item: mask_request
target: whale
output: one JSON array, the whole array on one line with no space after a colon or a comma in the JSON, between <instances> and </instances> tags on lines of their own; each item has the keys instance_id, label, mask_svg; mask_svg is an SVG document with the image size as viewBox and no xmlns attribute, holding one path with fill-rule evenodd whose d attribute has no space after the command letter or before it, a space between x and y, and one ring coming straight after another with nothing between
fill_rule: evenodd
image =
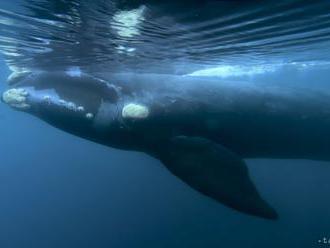
<instances>
[{"instance_id":1,"label":"whale","mask_svg":"<svg viewBox=\"0 0 330 248\"><path fill-rule=\"evenodd\" d=\"M255 158L274 158L330 160L330 95L325 92L271 85L259 85L249 82L226 82L215 78L197 77L185 75L175 75L123 72L105 74L59 71L40 71L12 77L0 100L14 109L31 114L55 127L72 134L94 142L118 149L143 152L159 160L173 175L198 192L228 207L246 214L272 220L278 219L278 213L258 192L244 159Z\"/></svg>"}]
</instances>

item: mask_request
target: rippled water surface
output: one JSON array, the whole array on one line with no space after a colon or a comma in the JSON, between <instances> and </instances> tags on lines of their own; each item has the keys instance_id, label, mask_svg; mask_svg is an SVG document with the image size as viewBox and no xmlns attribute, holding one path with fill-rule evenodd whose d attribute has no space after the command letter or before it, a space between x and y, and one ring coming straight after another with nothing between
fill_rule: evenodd
<instances>
[{"instance_id":1,"label":"rippled water surface","mask_svg":"<svg viewBox=\"0 0 330 248\"><path fill-rule=\"evenodd\" d=\"M272 70L271 66L295 65L300 66L318 65L327 66L330 62L330 1L217 1L199 1L195 0L175 1L138 0L132 1L119 0L111 1L29 0L22 1L19 11L4 7L0 11L0 48L12 70L26 70L55 68L59 69L76 66L90 70L102 70L113 71L134 69L139 71L183 74L222 65L219 73L251 73L251 69L258 73L258 70ZM236 71L239 65L240 72ZM215 73L211 70L206 73Z\"/></svg>"}]
</instances>

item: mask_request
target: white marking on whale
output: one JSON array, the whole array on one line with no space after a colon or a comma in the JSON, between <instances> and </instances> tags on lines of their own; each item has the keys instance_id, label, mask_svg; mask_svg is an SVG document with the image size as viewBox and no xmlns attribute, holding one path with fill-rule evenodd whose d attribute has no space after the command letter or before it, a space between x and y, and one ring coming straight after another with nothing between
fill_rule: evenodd
<instances>
[{"instance_id":1,"label":"white marking on whale","mask_svg":"<svg viewBox=\"0 0 330 248\"><path fill-rule=\"evenodd\" d=\"M12 88L12 89L5 91L2 96L3 101L12 107L19 109L26 109L30 108L30 105L26 103L26 98L27 100L28 93L26 90L19 88Z\"/></svg>"},{"instance_id":2,"label":"white marking on whale","mask_svg":"<svg viewBox=\"0 0 330 248\"><path fill-rule=\"evenodd\" d=\"M143 119L148 117L149 113L149 109L145 106L138 104L131 103L124 106L122 112L122 116L123 118L134 119Z\"/></svg>"},{"instance_id":3,"label":"white marking on whale","mask_svg":"<svg viewBox=\"0 0 330 248\"><path fill-rule=\"evenodd\" d=\"M85 115L87 119L91 119L95 116L91 113L86 113L86 115Z\"/></svg>"}]
</instances>

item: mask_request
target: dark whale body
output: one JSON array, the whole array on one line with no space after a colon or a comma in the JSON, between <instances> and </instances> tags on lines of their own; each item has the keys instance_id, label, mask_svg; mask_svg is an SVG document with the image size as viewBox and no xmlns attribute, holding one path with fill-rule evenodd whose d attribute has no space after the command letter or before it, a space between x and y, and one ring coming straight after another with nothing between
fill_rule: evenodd
<instances>
[{"instance_id":1,"label":"dark whale body","mask_svg":"<svg viewBox=\"0 0 330 248\"><path fill-rule=\"evenodd\" d=\"M244 158L301 158L323 160L329 160L330 134L330 97L326 93L307 91L303 89L278 88L271 86L257 86L250 83L221 82L217 79L211 79L186 76L122 73L93 76L81 73L75 75L65 72L41 72L28 75L11 84L11 88L3 94L2 100L14 108L36 115L52 125L78 136L109 146L121 149L142 151L162 161L171 172L193 188L206 195L237 210L250 214L276 220L277 214L261 197L250 179Z\"/></svg>"},{"instance_id":2,"label":"dark whale body","mask_svg":"<svg viewBox=\"0 0 330 248\"><path fill-rule=\"evenodd\" d=\"M145 122L142 128L153 129L157 132L163 128L165 132L171 130L187 136L199 136L204 137L224 146L244 158L302 158L318 160L330 160L330 95L322 92L287 87L257 86L250 83L230 82L219 82L219 79L208 79L204 77L153 75L116 74L111 78L116 84L137 95L138 102L145 102L155 109L155 117L146 120L151 126L149 128Z\"/></svg>"}]
</instances>

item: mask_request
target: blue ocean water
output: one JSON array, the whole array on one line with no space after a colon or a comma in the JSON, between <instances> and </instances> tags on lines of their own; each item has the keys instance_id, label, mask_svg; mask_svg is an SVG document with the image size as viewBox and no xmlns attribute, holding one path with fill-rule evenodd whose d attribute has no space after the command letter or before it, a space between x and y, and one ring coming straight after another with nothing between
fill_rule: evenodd
<instances>
[{"instance_id":1,"label":"blue ocean water","mask_svg":"<svg viewBox=\"0 0 330 248\"><path fill-rule=\"evenodd\" d=\"M318 242L330 238L330 175L330 162L299 160L281 160L259 159L247 161L253 179L264 198L276 208L280 216L278 221L270 221L245 215L230 209L195 192L172 175L157 161L142 153L121 151L99 145L68 134L49 126L32 116L16 112L1 103L0 108L0 200L0 248L27 248L140 247L276 247L326 247L330 245ZM282 7L284 17L296 12L295 23L289 18L283 21L288 30L278 29L274 20L267 25L235 30L243 37L227 35L222 41L226 46L216 48L209 45L220 43L213 40L218 37L209 26L215 25L221 34L234 17L232 25L253 21L243 16L272 16L267 9L244 6L245 12L237 6L238 10L223 18L223 27L216 20L208 21L202 16L201 26L192 26L198 30L209 30L201 33L207 38L190 38L195 32L182 33L182 28L192 24L191 15L174 18L168 15L158 19L158 32L147 27L143 32L149 32L160 39L167 35L175 38L166 47L171 48L182 34L193 51L183 51L181 47L173 46L172 55L162 61L162 66L174 60L180 71L173 70L173 66L165 70L181 73L216 75L222 80L248 80L262 83L296 84L328 90L329 67L329 51L325 49L328 39L328 5L320 0L320 5L307 1L300 5L297 1L290 1ZM0 48L6 53L1 57L0 72L0 90L6 89L6 80L11 72L7 65L30 69L53 66L66 68L80 62L79 66L84 69L93 55L107 54L113 46L116 62L124 63L141 56L141 64L148 65L150 61L163 58L169 51L159 51L160 54L150 54L132 56L129 48L146 49L142 41L128 39L137 46L131 46L123 36L107 47L96 46L99 50L69 56L70 50L65 41L58 40L58 35L68 31L65 21L61 27L59 23L43 26L42 22L15 16L25 5L7 3L0 8L11 13L1 13ZM54 53L44 54L30 48L47 46L51 36L55 40ZM265 34L272 28L278 32L276 36L273 32L268 33L268 39L255 36L255 40L246 42L244 34L254 31L258 35ZM45 30L56 32L41 39L26 43L32 29L37 37ZM163 21L174 23L178 19L183 21L178 22L176 32L169 34L164 31ZM276 41L266 42L285 31L298 36ZM101 57L99 70L112 63L107 56ZM98 24L101 16L95 16L88 26L98 30ZM17 26L18 32L9 32L13 26L2 20L16 21L21 24ZM38 1L32 1L28 7L33 6L49 19L44 7L36 8ZM299 30L304 20L315 33ZM3 37L9 37L22 42L19 46L7 41ZM81 41L99 42L101 38L90 39L83 37ZM55 48L62 46L68 49L61 54ZM66 18L59 7L57 18ZM17 58L13 53L16 48L23 48L16 52L23 56ZM209 48L198 54L192 54L205 46ZM138 0L131 8L138 9L141 4ZM303 42L296 45L284 46L298 40ZM228 45L237 40L235 50ZM72 1L58 1L66 6ZM150 48L156 40L150 40ZM241 55L233 53L239 49ZM60 30L51 29L57 25ZM298 19L305 14L309 17ZM152 21L149 26L156 27ZM111 33L106 38L113 38ZM59 63L61 58L66 63Z\"/></svg>"}]
</instances>

